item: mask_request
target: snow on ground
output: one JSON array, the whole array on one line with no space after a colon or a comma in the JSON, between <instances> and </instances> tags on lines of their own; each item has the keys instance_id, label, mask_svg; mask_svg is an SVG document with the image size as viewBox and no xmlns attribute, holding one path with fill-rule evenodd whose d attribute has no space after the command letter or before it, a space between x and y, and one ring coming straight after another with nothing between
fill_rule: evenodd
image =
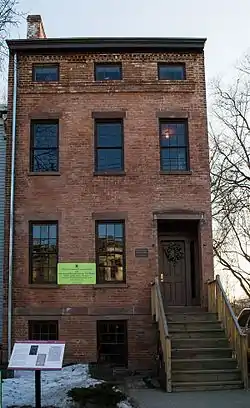
<instances>
[{"instance_id":1,"label":"snow on ground","mask_svg":"<svg viewBox=\"0 0 250 408\"><path fill-rule=\"evenodd\" d=\"M101 382L90 377L88 367L87 365L78 364L63 368L62 371L45 371L41 372L42 384L42 406L50 406L52 405L59 408L68 408L69 402L67 399L67 391L75 387L88 387ZM20 406L25 405L35 406L35 376L34 372L26 371L17 371L15 374L15 378L3 380L3 408L10 406L16 405ZM119 408L132 408L127 402L123 402L118 405Z\"/></svg>"}]
</instances>

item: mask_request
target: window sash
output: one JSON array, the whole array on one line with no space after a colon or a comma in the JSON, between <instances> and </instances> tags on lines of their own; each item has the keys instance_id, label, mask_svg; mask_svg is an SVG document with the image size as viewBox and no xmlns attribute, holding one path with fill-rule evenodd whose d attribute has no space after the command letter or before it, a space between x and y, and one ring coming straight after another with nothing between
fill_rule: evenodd
<instances>
[{"instance_id":1,"label":"window sash","mask_svg":"<svg viewBox=\"0 0 250 408\"><path fill-rule=\"evenodd\" d=\"M164 120L160 120L159 125L160 150L160 163L161 171L169 171L167 172L176 171L188 171L189 169L189 156L188 133L188 125L187 120L168 120L162 119ZM185 144L181 143L182 144L168 145L163 145L162 136L162 130L164 126L173 125L177 125L179 124L183 124L184 126L184 138ZM171 169L171 161L175 159L178 163L178 157L172 158L169 159L170 166L166 168L163 164L163 151L167 151L171 152L172 149L172 152L175 148L176 151L185 151L185 169L180 167L176 166Z\"/></svg>"},{"instance_id":2,"label":"window sash","mask_svg":"<svg viewBox=\"0 0 250 408\"><path fill-rule=\"evenodd\" d=\"M125 236L125 223L123 220L111 221L106 221L96 221L96 261L97 279L97 283L103 283L103 284L112 282L113 283L121 283L126 281L126 259ZM105 224L106 226L111 224L118 225L116 224L122 225L122 236L117 237L118 240L122 240L122 244L120 253L115 248L113 244L113 251L108 251L107 248L104 251L99 245L99 237L98 228L100 224ZM121 265L122 263L122 279L115 279L117 278L112 279L112 267L107 264L103 266L100 266L100 257L105 257L107 262L107 256L115 260L115 255L119 255L122 260ZM105 279L105 272L102 277L101 268L105 271L108 267L110 269L111 275L110 274L111 279ZM107 227L106 228L106 232L105 237L101 237L107 242L109 242L108 238ZM113 265L117 273L118 271L118 265ZM116 239L115 230L114 230L114 243Z\"/></svg>"},{"instance_id":3,"label":"window sash","mask_svg":"<svg viewBox=\"0 0 250 408\"><path fill-rule=\"evenodd\" d=\"M59 121L57 120L49 120L43 121L31 121L31 133L30 154L30 171L33 172L45 172L43 173L50 172L57 172L59 169ZM42 124L46 125L53 124L57 126L56 139L56 147L36 147L35 144L35 136L36 138L35 129L36 125L44 125ZM41 151L46 151L47 149L49 156L49 152L56 152L56 164L55 169L51 169L49 168L36 170L35 157L36 159L35 152L40 150Z\"/></svg>"},{"instance_id":4,"label":"window sash","mask_svg":"<svg viewBox=\"0 0 250 408\"><path fill-rule=\"evenodd\" d=\"M123 120L119 119L113 119L115 120L109 119L101 120L97 119L99 120L95 120L95 171L100 172L110 172L123 171L124 169L124 137ZM114 123L120 124L121 128L120 142L121 143L116 146L108 145L104 147L103 146L99 146L98 135L98 127L102 124L110 124ZM99 157L99 153L100 151L104 151L106 150L114 150L120 151L120 155L121 159L120 162L120 166L116 168L109 168L107 167L103 169L100 169Z\"/></svg>"},{"instance_id":5,"label":"window sash","mask_svg":"<svg viewBox=\"0 0 250 408\"><path fill-rule=\"evenodd\" d=\"M96 64L95 67L95 81L113 81L122 80L122 66L120 63L114 64L116 63L106 63L108 64L102 63L104 64ZM115 68L115 78L110 78L106 77L105 79L105 69L108 68Z\"/></svg>"},{"instance_id":6,"label":"window sash","mask_svg":"<svg viewBox=\"0 0 250 408\"><path fill-rule=\"evenodd\" d=\"M29 340L35 340L39 341L44 340L49 340L53 341L58 340L58 321L40 321L30 320L28 324L29 332Z\"/></svg>"},{"instance_id":7,"label":"window sash","mask_svg":"<svg viewBox=\"0 0 250 408\"><path fill-rule=\"evenodd\" d=\"M172 63L158 63L158 79L161 80L174 80L172 81L184 80L186 79L185 64ZM171 68L173 73L176 68L176 74L180 73L180 77L178 78L174 78L171 74L170 76ZM164 76L164 73L162 72L164 68L169 68L169 76Z\"/></svg>"},{"instance_id":8,"label":"window sash","mask_svg":"<svg viewBox=\"0 0 250 408\"><path fill-rule=\"evenodd\" d=\"M41 222L30 222L29 246L30 260L30 284L53 284L57 283L57 274L58 252L58 222ZM50 235L50 226L56 226L56 237L51 239ZM34 237L33 230L34 226L40 227L40 237ZM41 234L41 230L42 226L48 227L48 235L42 238ZM38 278L34 277L34 273L37 268L40 274ZM50 241L55 241L54 248L51 248ZM40 248L39 249L35 249L36 244L34 243L36 240L40 242L36 245ZM55 266L51 266L55 262L50 262L56 258ZM44 248L42 250L42 241L48 241L45 243L43 243ZM43 258L43 262L41 262L41 258ZM38 267L36 265L36 259L37 261ZM52 279L50 276L51 273Z\"/></svg>"},{"instance_id":9,"label":"window sash","mask_svg":"<svg viewBox=\"0 0 250 408\"><path fill-rule=\"evenodd\" d=\"M187 171L188 169L188 151L187 146L182 146L184 147L178 146L179 147L172 146L170 147L161 147L161 170L164 171ZM176 158L170 158L169 163L170 165L165 168L164 164L163 166L163 161L162 152L165 151L172 151L170 150L174 149L182 151L184 150L185 152L185 164L186 164L184 169L177 166L171 166L171 161L175 160L178 162L179 160L176 155Z\"/></svg>"},{"instance_id":10,"label":"window sash","mask_svg":"<svg viewBox=\"0 0 250 408\"><path fill-rule=\"evenodd\" d=\"M58 82L59 80L59 64L34 64L33 67L32 72L32 76L33 82ZM41 70L41 72L44 68L44 75L46 75L46 70L49 71L47 70L51 69L53 77L53 79L49 79L47 78L41 79L37 78L41 73L39 75L39 70ZM48 78L49 77L49 73L47 73Z\"/></svg>"}]
</instances>

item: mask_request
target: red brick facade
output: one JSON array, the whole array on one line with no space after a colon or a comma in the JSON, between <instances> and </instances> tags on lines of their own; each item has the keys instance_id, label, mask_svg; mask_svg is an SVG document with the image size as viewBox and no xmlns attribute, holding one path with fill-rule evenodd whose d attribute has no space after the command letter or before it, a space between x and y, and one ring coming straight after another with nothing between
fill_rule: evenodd
<instances>
[{"instance_id":1,"label":"red brick facade","mask_svg":"<svg viewBox=\"0 0 250 408\"><path fill-rule=\"evenodd\" d=\"M96 320L123 319L128 320L128 363L130 368L149 368L153 363L153 355L156 349L155 329L150 315L150 291L151 283L157 273L157 247L155 225L153 213L159 211L182 211L189 210L204 214L204 220L201 224L201 267L203 285L212 275L210 192L204 66L203 52L172 52L159 53L71 53L55 52L51 55L23 52L18 55L17 140L16 165L13 306L13 340L28 339L28 321L42 319L59 320L59 338L66 341L67 361L96 361L97 356L96 333ZM59 260L66 262L95 262L95 219L124 218L126 227L126 284L78 286L36 285L29 284L29 220L59 220ZM118 176L94 176L94 129L93 112L118 112L124 114L124 138L125 174ZM29 172L30 120L42 118L59 118L60 133L59 140L60 169L57 175L36 175ZM192 172L180 174L160 174L159 117L170 118L188 118L190 167ZM122 62L123 81L99 83L94 82L94 61ZM32 82L32 63L58 62L60 66L60 83L41 84ZM186 81L157 81L157 65L159 61L186 63ZM13 90L13 55L10 60L8 145L8 170L10 167L12 94ZM135 258L135 248L148 248L148 258ZM10 183L8 176L7 182L6 233L8 238L8 214ZM8 263L8 248L6 243L5 300L7 296ZM5 319L4 346L6 346L7 330ZM207 297L205 288L202 294L202 302Z\"/></svg>"}]
</instances>

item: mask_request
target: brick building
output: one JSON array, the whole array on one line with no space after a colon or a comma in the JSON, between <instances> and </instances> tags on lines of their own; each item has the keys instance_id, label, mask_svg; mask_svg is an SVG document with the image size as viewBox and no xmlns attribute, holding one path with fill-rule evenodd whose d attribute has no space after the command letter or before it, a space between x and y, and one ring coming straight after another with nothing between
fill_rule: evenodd
<instances>
[{"instance_id":1,"label":"brick building","mask_svg":"<svg viewBox=\"0 0 250 408\"><path fill-rule=\"evenodd\" d=\"M157 275L160 279L165 306L187 306L206 305L207 294L206 281L213 276L211 228L210 193L204 62L204 39L174 38L46 38L40 16L28 16L28 38L8 41L10 51L9 74L9 103L8 107L6 241L11 243L13 230L13 248L6 244L4 350L16 340L27 339L55 339L66 340L66 361L106 361L127 366L132 369L149 368L153 365L156 348L156 335L150 311L151 284ZM57 279L57 262L64 263L96 263L96 285L59 285Z\"/></svg>"}]
</instances>

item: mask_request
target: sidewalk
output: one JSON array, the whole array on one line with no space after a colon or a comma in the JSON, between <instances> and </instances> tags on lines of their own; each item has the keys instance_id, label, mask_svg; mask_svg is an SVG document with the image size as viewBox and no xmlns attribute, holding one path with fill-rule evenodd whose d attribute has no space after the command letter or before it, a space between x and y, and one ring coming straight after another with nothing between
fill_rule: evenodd
<instances>
[{"instance_id":1,"label":"sidewalk","mask_svg":"<svg viewBox=\"0 0 250 408\"><path fill-rule=\"evenodd\" d=\"M130 396L138 402L140 408L225 408L250 408L250 391L241 390L229 391L218 391L196 392L184 392L168 394L158 390L150 389L130 389L129 392Z\"/></svg>"}]
</instances>

